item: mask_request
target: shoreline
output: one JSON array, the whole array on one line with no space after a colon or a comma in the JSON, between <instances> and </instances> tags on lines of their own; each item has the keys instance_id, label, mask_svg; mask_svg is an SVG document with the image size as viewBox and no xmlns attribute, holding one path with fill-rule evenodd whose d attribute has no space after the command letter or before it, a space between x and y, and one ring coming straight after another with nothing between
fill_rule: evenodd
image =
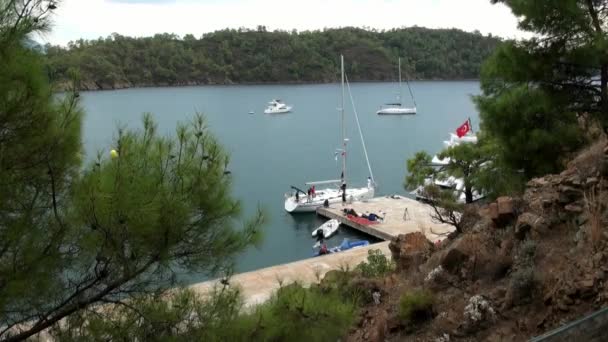
<instances>
[{"instance_id":1,"label":"shoreline","mask_svg":"<svg viewBox=\"0 0 608 342\"><path fill-rule=\"evenodd\" d=\"M166 84L162 83L156 84L139 84L133 85L119 84L111 86L101 86L94 82L91 81L82 83L94 83L97 87L81 87L76 90L82 92L110 91L132 89L163 88L180 88L193 87L216 86L226 87L237 86L254 86L303 85L315 85L338 84L340 81L333 81L329 82L323 81L316 82L300 81L263 82L244 82L238 83L234 82L218 83L205 83L191 82L172 84ZM461 79L419 79L408 81L411 82L470 82L479 81L479 78L463 78ZM358 81L351 81L350 84L386 83L398 83L397 80L390 81L382 80L362 80ZM59 82L53 86L55 92L66 92L69 88L66 82Z\"/></svg>"}]
</instances>

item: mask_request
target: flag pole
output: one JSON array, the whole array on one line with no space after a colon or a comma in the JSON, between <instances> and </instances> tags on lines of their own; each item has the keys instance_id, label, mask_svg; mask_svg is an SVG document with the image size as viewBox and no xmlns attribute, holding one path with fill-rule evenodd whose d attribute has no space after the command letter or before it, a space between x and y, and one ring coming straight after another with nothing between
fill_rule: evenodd
<instances>
[{"instance_id":1,"label":"flag pole","mask_svg":"<svg viewBox=\"0 0 608 342\"><path fill-rule=\"evenodd\" d=\"M470 117L468 117L469 127L470 131L473 133L474 133L473 128Z\"/></svg>"}]
</instances>

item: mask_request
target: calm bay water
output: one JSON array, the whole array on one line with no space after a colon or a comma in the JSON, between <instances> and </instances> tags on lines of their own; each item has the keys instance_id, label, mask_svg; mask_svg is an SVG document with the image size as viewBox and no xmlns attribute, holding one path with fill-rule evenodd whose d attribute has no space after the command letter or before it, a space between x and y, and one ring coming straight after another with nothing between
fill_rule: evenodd
<instances>
[{"instance_id":1,"label":"calm bay water","mask_svg":"<svg viewBox=\"0 0 608 342\"><path fill-rule=\"evenodd\" d=\"M270 215L263 244L259 249L251 248L238 258L236 271L241 272L311 257L313 241L310 233L323 222L313 214L289 215L283 210L284 194L293 185L305 188L305 181L339 179L340 170L333 154L340 144L340 127L339 123L340 89L338 84L320 85L210 86L175 88L151 88L82 93L82 102L87 114L84 124L84 142L87 155L94 156L98 150L109 151L118 124L133 128L141 127L142 112L152 112L158 124L160 131L167 134L173 134L177 122L189 120L197 110L204 113L211 129L231 155L231 169L234 181L234 195L242 201L246 216L260 206ZM478 114L469 96L479 94L479 83L474 81L450 82L429 81L411 83L418 107L417 116L379 116L375 113L381 103L393 101L398 87L394 83L362 83L350 85L365 139L375 179L379 186L378 195L405 194L402 185L406 170L405 161L421 149L432 154L438 152L452 131L470 117L474 127L478 127ZM347 96L347 131L350 139L347 176L351 185L364 185L368 173L350 102ZM262 113L266 103L275 97L295 107L290 114L267 115ZM338 245L344 238L369 238L348 229L341 229L340 233L329 239L328 246ZM202 276L192 275L191 281L203 280Z\"/></svg>"}]
</instances>

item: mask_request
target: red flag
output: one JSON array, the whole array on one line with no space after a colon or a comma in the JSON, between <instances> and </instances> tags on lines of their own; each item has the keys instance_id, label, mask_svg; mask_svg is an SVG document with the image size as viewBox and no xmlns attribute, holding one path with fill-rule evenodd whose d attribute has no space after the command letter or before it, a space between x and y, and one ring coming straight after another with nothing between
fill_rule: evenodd
<instances>
[{"instance_id":1,"label":"red flag","mask_svg":"<svg viewBox=\"0 0 608 342\"><path fill-rule=\"evenodd\" d=\"M460 138L467 134L470 130L470 121L468 120L456 129L456 133L459 138Z\"/></svg>"}]
</instances>

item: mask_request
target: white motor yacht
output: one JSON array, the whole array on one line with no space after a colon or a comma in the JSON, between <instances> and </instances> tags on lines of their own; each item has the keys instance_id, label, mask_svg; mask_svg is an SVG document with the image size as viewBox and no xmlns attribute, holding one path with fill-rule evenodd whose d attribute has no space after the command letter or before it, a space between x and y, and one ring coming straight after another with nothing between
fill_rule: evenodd
<instances>
[{"instance_id":1,"label":"white motor yacht","mask_svg":"<svg viewBox=\"0 0 608 342\"><path fill-rule=\"evenodd\" d=\"M268 106L264 111L265 114L276 114L287 113L291 111L292 107L285 104L279 99L274 99L268 103Z\"/></svg>"}]
</instances>

